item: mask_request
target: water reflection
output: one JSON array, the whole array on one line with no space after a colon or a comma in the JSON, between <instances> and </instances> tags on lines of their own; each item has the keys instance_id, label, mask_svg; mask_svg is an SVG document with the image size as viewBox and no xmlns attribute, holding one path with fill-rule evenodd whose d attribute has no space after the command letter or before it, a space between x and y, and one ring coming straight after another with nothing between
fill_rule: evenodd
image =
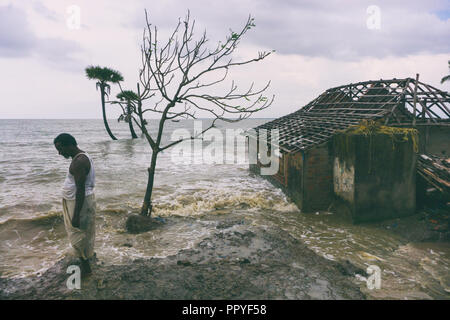
<instances>
[{"instance_id":1,"label":"water reflection","mask_svg":"<svg viewBox=\"0 0 450 320\"><path fill-rule=\"evenodd\" d=\"M102 160L106 160L110 154L111 150L111 145L115 142L110 140L104 140L106 141L101 141L96 143L96 144L94 145L99 146L98 150L101 156Z\"/></svg>"},{"instance_id":2,"label":"water reflection","mask_svg":"<svg viewBox=\"0 0 450 320\"><path fill-rule=\"evenodd\" d=\"M123 155L131 158L132 157L135 155L135 151L136 145L138 142L138 140L136 139L129 139L127 140L121 140L120 142L123 146Z\"/></svg>"}]
</instances>

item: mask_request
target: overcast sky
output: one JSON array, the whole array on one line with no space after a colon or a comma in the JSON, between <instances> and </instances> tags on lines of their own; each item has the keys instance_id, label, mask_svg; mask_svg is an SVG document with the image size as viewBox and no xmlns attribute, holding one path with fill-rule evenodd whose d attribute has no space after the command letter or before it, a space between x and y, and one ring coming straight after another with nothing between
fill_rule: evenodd
<instances>
[{"instance_id":1,"label":"overcast sky","mask_svg":"<svg viewBox=\"0 0 450 320\"><path fill-rule=\"evenodd\" d=\"M132 0L128 1L98 0L30 0L10 1L0 0L0 95L0 118L101 118L100 96L95 87L95 82L85 78L84 68L91 64L111 67L122 72L125 80L122 86L135 89L140 63L140 46L145 19L144 8L148 10L151 23L159 27L161 40L189 10L200 35L205 28L212 44L224 39L231 29L236 31L243 26L249 14L254 17L256 26L243 38L237 51L237 59L255 57L259 51L276 50L274 54L255 64L246 66L233 73L230 79L235 79L240 86L247 87L253 80L258 85L271 81L268 94L275 94L275 102L271 107L259 113L257 117L278 117L299 109L328 88L366 80L413 77L419 72L420 80L446 91L450 91L450 83L440 84L440 79L450 72L447 62L450 58L450 0L393 0L379 1L349 0L309 1L297 0ZM74 4L80 9L80 25L77 29L76 12L71 9ZM111 109L108 114L114 119L119 112Z\"/></svg>"}]
</instances>

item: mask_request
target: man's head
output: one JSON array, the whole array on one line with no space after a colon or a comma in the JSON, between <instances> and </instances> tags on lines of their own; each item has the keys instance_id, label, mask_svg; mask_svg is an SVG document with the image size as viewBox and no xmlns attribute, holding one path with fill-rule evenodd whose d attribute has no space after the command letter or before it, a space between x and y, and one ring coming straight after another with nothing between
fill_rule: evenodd
<instances>
[{"instance_id":1,"label":"man's head","mask_svg":"<svg viewBox=\"0 0 450 320\"><path fill-rule=\"evenodd\" d=\"M77 145L77 143L75 139L72 135L65 133L60 133L54 140L54 144L60 155L65 156L63 157L68 158L75 155L77 150L78 150Z\"/></svg>"}]
</instances>

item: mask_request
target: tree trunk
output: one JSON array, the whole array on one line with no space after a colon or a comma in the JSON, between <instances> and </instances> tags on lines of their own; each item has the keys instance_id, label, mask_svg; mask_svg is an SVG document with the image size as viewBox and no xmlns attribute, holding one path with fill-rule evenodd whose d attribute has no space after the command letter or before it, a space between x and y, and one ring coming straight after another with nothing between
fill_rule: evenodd
<instances>
[{"instance_id":1,"label":"tree trunk","mask_svg":"<svg viewBox=\"0 0 450 320\"><path fill-rule=\"evenodd\" d=\"M149 168L148 169L148 173L149 173L146 191L143 204L141 210L141 215L146 216L151 216L152 210L151 198L152 194L156 164L156 163L158 152L153 150L152 155L151 164Z\"/></svg>"},{"instance_id":2,"label":"tree trunk","mask_svg":"<svg viewBox=\"0 0 450 320\"><path fill-rule=\"evenodd\" d=\"M137 85L137 90L139 99L138 100L138 113L140 118L141 126L141 131L142 135L144 135L144 131L142 129L146 124L145 120L142 115L142 102L140 94L140 86L138 82Z\"/></svg>"},{"instance_id":3,"label":"tree trunk","mask_svg":"<svg viewBox=\"0 0 450 320\"><path fill-rule=\"evenodd\" d=\"M104 100L105 92L104 87L101 87L101 95L102 109L104 124L107 131L112 140L117 140L117 139L112 133L109 127L106 116L105 107L105 98Z\"/></svg>"},{"instance_id":4,"label":"tree trunk","mask_svg":"<svg viewBox=\"0 0 450 320\"><path fill-rule=\"evenodd\" d=\"M132 116L130 111L130 107L131 106L127 105L127 111L129 127L132 137L132 139L134 139L138 138L134 130L132 122Z\"/></svg>"}]
</instances>

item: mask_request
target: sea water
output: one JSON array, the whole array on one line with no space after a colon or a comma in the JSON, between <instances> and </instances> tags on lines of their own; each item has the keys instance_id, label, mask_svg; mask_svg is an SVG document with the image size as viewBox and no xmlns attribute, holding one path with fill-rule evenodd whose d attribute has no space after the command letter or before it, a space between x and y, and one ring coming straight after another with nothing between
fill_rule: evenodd
<instances>
[{"instance_id":1,"label":"sea water","mask_svg":"<svg viewBox=\"0 0 450 320\"><path fill-rule=\"evenodd\" d=\"M127 125L110 119L111 129L119 140L112 141L107 134L102 120L0 120L0 277L22 277L43 272L69 251L69 245L62 218L61 188L71 160L58 155L52 140L61 132L71 133L77 140L79 148L87 152L93 157L96 173L95 191L97 203L96 226L96 254L102 262L108 264L126 263L138 258L166 257L193 246L215 230L214 220L219 216L230 215L241 217L253 225L280 228L302 241L318 254L330 260L348 260L364 269L375 264L382 270L382 289L369 291L363 281L360 288L372 298L421 299L450 297L450 247L444 243L410 243L393 232L370 225L355 225L333 212L302 213L281 191L260 177L249 174L248 164L236 163L174 162L172 150L168 149L158 156L153 195L153 215L167 218L167 227L138 235L129 235L124 228L126 219L129 215L140 211L147 183L147 170L151 157L151 150L145 138L132 139ZM194 132L194 121L169 122L164 130L163 145L170 142L175 129L184 129ZM268 119L254 119L232 124L219 123L224 138L226 129L248 129L264 123ZM148 120L149 131L155 136L158 129L158 120ZM211 120L203 120L204 129ZM201 151L193 148L193 157ZM236 151L224 149L224 154Z\"/></svg>"}]
</instances>

